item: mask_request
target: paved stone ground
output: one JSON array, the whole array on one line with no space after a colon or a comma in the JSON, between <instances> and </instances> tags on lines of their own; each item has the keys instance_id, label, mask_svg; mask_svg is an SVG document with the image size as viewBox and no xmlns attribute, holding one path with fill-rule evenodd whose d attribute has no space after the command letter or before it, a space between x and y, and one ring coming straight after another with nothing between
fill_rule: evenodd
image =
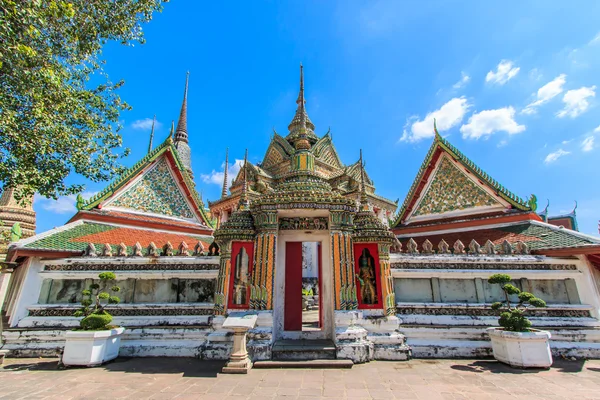
<instances>
[{"instance_id":1,"label":"paved stone ground","mask_svg":"<svg viewBox=\"0 0 600 400\"><path fill-rule=\"evenodd\" d=\"M118 359L102 367L59 369L56 359L7 359L0 371L0 399L179 399L302 399L428 399L600 399L600 361L558 361L551 370L525 370L513 369L491 360L412 360L408 362L375 362L355 366L348 370L253 370L247 375L226 375L218 373L223 364L182 358L136 358L132 359Z\"/></svg>"}]
</instances>

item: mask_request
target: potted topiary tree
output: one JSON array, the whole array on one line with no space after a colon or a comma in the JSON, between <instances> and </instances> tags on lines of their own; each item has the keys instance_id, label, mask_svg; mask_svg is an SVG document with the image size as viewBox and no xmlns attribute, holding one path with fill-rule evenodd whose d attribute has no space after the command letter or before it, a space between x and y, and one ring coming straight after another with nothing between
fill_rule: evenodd
<instances>
[{"instance_id":1,"label":"potted topiary tree","mask_svg":"<svg viewBox=\"0 0 600 400\"><path fill-rule=\"evenodd\" d=\"M120 344L120 337L124 331L124 327L117 327L110 325L113 317L105 310L106 304L117 304L121 301L118 296L109 294L108 290L114 293L120 292L120 288L115 285L116 275L112 272L103 272L99 274L100 283L92 283L88 289L82 291L81 308L74 313L74 317L83 317L80 321L80 328L66 333L66 342L63 355L63 365L70 365L97 366L118 356Z\"/></svg>"},{"instance_id":2,"label":"potted topiary tree","mask_svg":"<svg viewBox=\"0 0 600 400\"><path fill-rule=\"evenodd\" d=\"M546 368L552 366L552 357L549 344L549 340L551 336L549 332L531 328L532 322L525 316L530 307L546 307L544 300L537 298L531 293L521 291L511 283L511 277L506 274L494 274L487 280L491 284L500 284L506 300L499 302L494 302L490 308L499 312L499 327L492 327L487 329L491 339L494 357L498 360L512 366L525 367L541 367ZM511 304L510 296L517 296L518 302Z\"/></svg>"}]
</instances>

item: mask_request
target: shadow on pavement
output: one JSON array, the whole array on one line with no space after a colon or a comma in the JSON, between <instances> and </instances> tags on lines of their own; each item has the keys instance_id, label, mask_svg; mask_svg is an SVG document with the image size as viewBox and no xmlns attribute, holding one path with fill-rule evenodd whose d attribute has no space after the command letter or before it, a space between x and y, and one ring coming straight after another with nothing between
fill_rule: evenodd
<instances>
[{"instance_id":1,"label":"shadow on pavement","mask_svg":"<svg viewBox=\"0 0 600 400\"><path fill-rule=\"evenodd\" d=\"M184 377L216 377L226 363L225 361L211 361L201 360L194 358L178 358L160 357L138 358L122 358L120 357L113 361L102 366L106 371L113 372L118 372L148 374L183 374Z\"/></svg>"},{"instance_id":2,"label":"shadow on pavement","mask_svg":"<svg viewBox=\"0 0 600 400\"><path fill-rule=\"evenodd\" d=\"M456 364L451 366L452 369L462 371L477 373L487 372L496 373L521 374L534 374L549 370L545 368L526 368L512 367L510 366L495 360L482 360L480 361L475 361L466 365L462 365ZM577 360L573 361L560 359L559 360L555 360L551 368L560 372L569 373L574 373L582 371L585 360ZM593 368L587 368L593 370ZM599 371L600 369L595 369Z\"/></svg>"},{"instance_id":3,"label":"shadow on pavement","mask_svg":"<svg viewBox=\"0 0 600 400\"><path fill-rule=\"evenodd\" d=\"M62 370L65 368L59 365L59 359L49 361L41 361L18 363L14 363L3 365L0 370L11 371L54 371Z\"/></svg>"},{"instance_id":4,"label":"shadow on pavement","mask_svg":"<svg viewBox=\"0 0 600 400\"><path fill-rule=\"evenodd\" d=\"M159 357L137 358L125 358L119 357L119 358L95 368L110 372L119 372L145 374L183 374L184 377L216 377L226 363L225 361L205 361L194 358L179 358ZM60 364L58 359L43 361L37 359L30 362L14 363L8 363L0 367L0 371L61 371L67 369L86 369L89 367L69 367L67 368Z\"/></svg>"}]
</instances>

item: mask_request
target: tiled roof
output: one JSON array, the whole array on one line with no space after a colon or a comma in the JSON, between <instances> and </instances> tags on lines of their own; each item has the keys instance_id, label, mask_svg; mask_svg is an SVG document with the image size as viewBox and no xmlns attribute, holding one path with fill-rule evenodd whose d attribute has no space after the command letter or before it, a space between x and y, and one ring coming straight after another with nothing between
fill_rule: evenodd
<instances>
[{"instance_id":1,"label":"tiled roof","mask_svg":"<svg viewBox=\"0 0 600 400\"><path fill-rule=\"evenodd\" d=\"M169 153L173 158L175 165L180 172L184 182L191 195L194 205L200 214L203 220L209 228L214 228L213 222L206 214L203 201L197 192L190 176L178 155L177 151L170 135L163 143L154 149L122 174L101 191L87 200L80 197L77 201L77 208L81 210L92 210L109 198L133 179L149 165L160 157L163 153Z\"/></svg>"},{"instance_id":2,"label":"tiled roof","mask_svg":"<svg viewBox=\"0 0 600 400\"><path fill-rule=\"evenodd\" d=\"M126 219L140 221L153 222L167 225L169 229L175 229L178 227L194 228L199 229L206 228L205 226L197 223L173 219L157 217L148 215L109 210L102 210L94 209L89 211L85 211L82 213L87 213L87 212L99 215Z\"/></svg>"},{"instance_id":3,"label":"tiled roof","mask_svg":"<svg viewBox=\"0 0 600 400\"><path fill-rule=\"evenodd\" d=\"M510 243L515 243L519 241L526 243L531 251L539 250L580 247L600 244L600 239L596 240L580 235L568 230L562 229L557 229L540 224L534 224L529 222L507 226L485 229L454 232L439 234L433 232L429 235L412 237L417 243L420 249L427 238L437 249L437 244L443 239L451 245L458 239L467 247L473 239L483 246L487 240L491 240L495 245L500 245L505 239ZM404 249L410 237L410 234L400 239Z\"/></svg>"},{"instance_id":4,"label":"tiled roof","mask_svg":"<svg viewBox=\"0 0 600 400\"><path fill-rule=\"evenodd\" d=\"M26 249L61 250L84 251L89 243L93 243L97 250L101 250L105 243L109 243L116 254L118 244L123 243L128 247L128 255L133 253L132 247L139 241L145 255L151 241L160 249L169 241L175 249L184 241L192 249L199 240L207 248L212 241L211 237L198 235L163 232L127 227L121 227L95 223L84 222L82 223L74 223L71 228L57 231L51 234L29 242L22 247Z\"/></svg>"},{"instance_id":5,"label":"tiled roof","mask_svg":"<svg viewBox=\"0 0 600 400\"><path fill-rule=\"evenodd\" d=\"M526 211L535 211L536 206L535 201L535 196L528 200L524 200L510 191L494 179L445 139L441 137L435 128L435 138L424 160L397 216L392 226L399 226L403 221L409 207L415 196L420 183L426 177L426 173L433 164L434 157L440 151L445 151L464 166L484 183L495 190L498 195L510 204L516 209Z\"/></svg>"}]
</instances>

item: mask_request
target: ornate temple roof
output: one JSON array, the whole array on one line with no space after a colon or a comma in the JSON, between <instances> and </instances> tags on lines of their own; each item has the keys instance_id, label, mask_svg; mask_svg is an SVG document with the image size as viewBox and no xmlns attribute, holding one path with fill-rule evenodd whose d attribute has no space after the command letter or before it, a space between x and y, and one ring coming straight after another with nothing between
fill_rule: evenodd
<instances>
[{"instance_id":1,"label":"ornate temple roof","mask_svg":"<svg viewBox=\"0 0 600 400\"><path fill-rule=\"evenodd\" d=\"M397 235L405 249L409 240L413 239L421 249L426 239L436 246L442 239L450 245L459 240L466 246L474 239L481 247L489 240L499 249L504 240L513 245L520 241L526 244L531 252L544 254L548 251L562 249L581 249L588 248L593 249L600 246L600 239L578 233L574 231L557 227L543 222L535 221L522 221L502 226L494 225L481 226L477 229L468 229L449 231L433 231L425 233L409 233Z\"/></svg>"},{"instance_id":2,"label":"ornate temple roof","mask_svg":"<svg viewBox=\"0 0 600 400\"><path fill-rule=\"evenodd\" d=\"M505 212L526 211L535 211L537 206L534 194L528 201L523 199L511 192L485 172L439 134L434 124L435 137L399 212L392 226L396 228L421 220L426 217L433 219L438 218L451 217L457 213L470 214L492 213L501 210Z\"/></svg>"},{"instance_id":3,"label":"ornate temple roof","mask_svg":"<svg viewBox=\"0 0 600 400\"><path fill-rule=\"evenodd\" d=\"M575 206L571 212L564 214L549 216L548 208L549 208L550 203L548 200L546 207L540 212L538 214L543 221L556 226L561 226L565 228L577 231L579 230L578 227L576 211L577 207L577 202L575 202Z\"/></svg>"},{"instance_id":4,"label":"ornate temple roof","mask_svg":"<svg viewBox=\"0 0 600 400\"><path fill-rule=\"evenodd\" d=\"M168 137L162 144L153 150L100 192L86 201L79 197L77 203L78 210L90 211L95 209L99 210L108 207L114 207L118 210L130 210L131 214L140 213L150 213L156 216L183 220L196 223L208 230L213 229L213 223L205 211L203 202L198 194L186 168L181 161L172 139ZM137 194L133 192L126 193L129 189L136 190ZM140 201L139 196L144 197L145 201Z\"/></svg>"},{"instance_id":5,"label":"ornate temple roof","mask_svg":"<svg viewBox=\"0 0 600 400\"><path fill-rule=\"evenodd\" d=\"M207 235L198 235L165 231L158 231L154 229L145 229L136 227L116 226L103 223L98 223L79 220L51 230L28 239L22 240L10 247L9 254L13 257L33 254L37 254L41 251L45 253L55 252L66 253L70 255L81 255L91 242L99 251L106 244L110 245L115 255L121 242L127 246L127 255L133 255L135 246L138 242L142 249L142 255L148 255L150 243L154 243L160 253L162 248L168 243L177 248L183 241L192 249L199 241L207 250L213 238Z\"/></svg>"},{"instance_id":6,"label":"ornate temple roof","mask_svg":"<svg viewBox=\"0 0 600 400\"><path fill-rule=\"evenodd\" d=\"M304 81L303 66L300 64L300 88L297 100L297 110L291 122L288 127L289 133L286 138L289 143L293 144L301 136L305 136L312 146L319 139L314 132L315 127L308 116L305 106L304 89Z\"/></svg>"},{"instance_id":7,"label":"ornate temple roof","mask_svg":"<svg viewBox=\"0 0 600 400\"><path fill-rule=\"evenodd\" d=\"M361 169L358 161L347 166L343 164L334 145L329 131L320 138L314 132L315 127L308 116L305 105L303 68L301 65L300 78L300 87L297 102L297 108L292 122L289 126L290 132L285 138L274 130L270 143L260 164L247 163L248 187L248 195L252 202L259 201L264 206L270 202L272 206L288 201L298 204L309 199L305 192L323 186L324 190L316 190L323 193L320 202L324 205L332 192L336 192L334 198L342 204L356 203L356 195L358 194ZM240 195L242 183L242 171L240 170L230 186L230 195L224 190L220 199L209 202L209 207L217 212L236 205ZM366 189L369 201L377 204L378 209L384 209L390 214L396 210L397 203L376 194L373 182L365 172ZM300 179L297 175L297 156L299 151L310 153L311 172ZM286 189L288 194L284 196Z\"/></svg>"}]
</instances>

